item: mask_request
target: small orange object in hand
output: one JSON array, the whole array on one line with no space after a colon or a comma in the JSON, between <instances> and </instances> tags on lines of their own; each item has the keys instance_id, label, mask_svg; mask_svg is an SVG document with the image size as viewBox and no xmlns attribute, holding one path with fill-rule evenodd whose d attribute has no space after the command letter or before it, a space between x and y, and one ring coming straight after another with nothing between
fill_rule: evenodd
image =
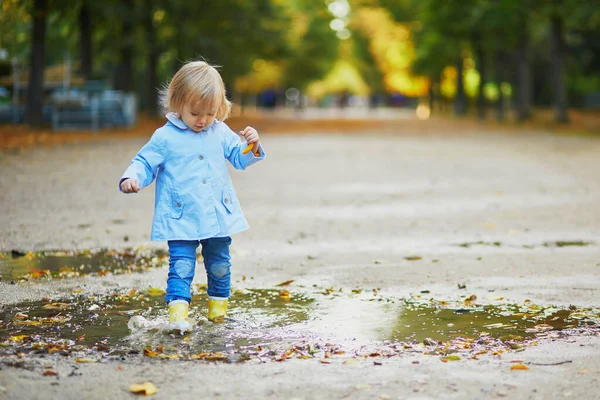
<instances>
[{"instance_id":1,"label":"small orange object in hand","mask_svg":"<svg viewBox=\"0 0 600 400\"><path fill-rule=\"evenodd\" d=\"M246 154L250 152L253 149L254 145L253 143L250 143L246 148L242 150L242 154Z\"/></svg>"}]
</instances>

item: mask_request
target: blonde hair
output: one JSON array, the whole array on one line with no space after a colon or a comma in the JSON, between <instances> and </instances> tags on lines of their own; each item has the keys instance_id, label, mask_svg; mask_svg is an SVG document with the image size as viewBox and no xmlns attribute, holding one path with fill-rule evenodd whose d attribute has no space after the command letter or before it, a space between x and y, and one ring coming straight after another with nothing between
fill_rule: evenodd
<instances>
[{"instance_id":1,"label":"blonde hair","mask_svg":"<svg viewBox=\"0 0 600 400\"><path fill-rule=\"evenodd\" d=\"M204 61L191 61L183 65L173 77L167 87L161 91L161 102L165 112L176 112L180 114L186 104L195 104L200 103L208 109L213 109L218 104L220 104L215 116L216 119L222 121L228 118L231 110L231 103L226 97L226 90L221 76L215 66L210 65Z\"/></svg>"}]
</instances>

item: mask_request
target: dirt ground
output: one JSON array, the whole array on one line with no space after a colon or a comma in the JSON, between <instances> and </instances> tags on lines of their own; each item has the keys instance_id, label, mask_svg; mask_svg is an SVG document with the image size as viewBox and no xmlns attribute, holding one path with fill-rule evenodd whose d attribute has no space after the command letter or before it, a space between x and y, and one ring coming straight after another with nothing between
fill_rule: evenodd
<instances>
[{"instance_id":1,"label":"dirt ground","mask_svg":"<svg viewBox=\"0 0 600 400\"><path fill-rule=\"evenodd\" d=\"M233 238L233 282L238 287L268 288L293 278L294 285L375 288L382 292L404 297L427 289L433 298L456 298L463 293L456 285L463 284L483 302L492 302L490 294L516 304L527 299L541 305L599 307L600 297L600 139L559 135L538 131L509 132L471 129L456 134L442 128L422 134L411 127L381 130L366 124L362 133L297 133L261 135L268 158L246 171L232 171L234 183L251 228ZM557 340L545 340L523 351L446 363L431 355L383 358L376 366L371 358L347 364L294 359L281 362L227 364L138 358L128 361L110 359L91 364L78 364L70 357L42 357L28 361L25 369L13 367L6 360L0 363L0 399L132 399L128 385L152 380L159 390L156 399L269 399L428 399L432 398L481 399L496 398L529 399L597 398L600 385L600 336L580 336ZM166 246L148 243L154 196L152 187L135 196L118 193L117 180L146 138L105 138L51 147L34 147L0 153L0 251L54 249L121 248L134 245ZM166 269L123 277L81 278L41 283L11 285L0 281L0 304L6 304L49 296L79 288L92 294L118 287L160 287L165 285ZM561 241L590 242L589 246L543 246ZM514 359L530 363L529 371L510 370ZM499 242L500 246L458 246L458 243ZM54 367L60 377L41 375L45 365ZM411 262L404 257L416 255L422 259Z\"/></svg>"}]
</instances>

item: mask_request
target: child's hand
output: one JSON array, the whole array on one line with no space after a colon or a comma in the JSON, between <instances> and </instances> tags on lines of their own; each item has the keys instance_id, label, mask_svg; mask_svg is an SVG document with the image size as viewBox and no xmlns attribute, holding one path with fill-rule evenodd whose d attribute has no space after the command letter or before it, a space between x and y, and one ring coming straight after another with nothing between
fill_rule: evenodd
<instances>
[{"instance_id":1,"label":"child's hand","mask_svg":"<svg viewBox=\"0 0 600 400\"><path fill-rule=\"evenodd\" d=\"M129 178L122 181L120 186L122 191L125 193L135 193L139 192L140 188L140 186L138 180L134 178Z\"/></svg>"},{"instance_id":2,"label":"child's hand","mask_svg":"<svg viewBox=\"0 0 600 400\"><path fill-rule=\"evenodd\" d=\"M258 148L259 136L257 131L253 127L247 126L244 130L240 131L240 135L245 138L245 139L249 146L251 144L254 144L253 151L255 154L258 152Z\"/></svg>"}]
</instances>

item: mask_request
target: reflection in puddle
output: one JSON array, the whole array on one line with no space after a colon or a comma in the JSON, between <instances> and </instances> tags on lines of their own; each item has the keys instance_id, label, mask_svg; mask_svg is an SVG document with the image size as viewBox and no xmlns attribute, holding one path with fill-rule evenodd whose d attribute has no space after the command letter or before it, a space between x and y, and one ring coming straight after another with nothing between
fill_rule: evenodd
<instances>
[{"instance_id":1,"label":"reflection in puddle","mask_svg":"<svg viewBox=\"0 0 600 400\"><path fill-rule=\"evenodd\" d=\"M164 265L167 261L166 251L145 249L119 251L113 250L54 251L48 251L21 253L15 251L8 253L0 253L0 278L5 281L18 280L25 281L38 278L68 278L91 274L105 275L110 274L118 274L142 271L149 268Z\"/></svg>"},{"instance_id":2,"label":"reflection in puddle","mask_svg":"<svg viewBox=\"0 0 600 400\"><path fill-rule=\"evenodd\" d=\"M600 309L539 307L528 302L521 305L478 305L471 301L450 302L433 300L420 302L415 299L396 299L369 293L320 292L316 293L282 292L278 290L238 290L231 298L229 320L222 324L209 323L205 317L206 294L195 294L190 316L197 324L193 332L185 336L169 334L165 329L168 321L167 310L160 290L152 289L145 292L133 291L106 296L87 298L80 296L53 302L27 302L0 308L0 355L23 353L42 353L83 351L107 354L143 353L155 357L188 359L199 358L233 361L264 357L277 360L296 357L304 358L321 357L326 354L380 355L384 348L387 356L409 351L445 355L458 350L485 352L494 348L518 349L528 341L549 335L596 334L600 331ZM134 331L128 330L128 322Z\"/></svg>"}]
</instances>

